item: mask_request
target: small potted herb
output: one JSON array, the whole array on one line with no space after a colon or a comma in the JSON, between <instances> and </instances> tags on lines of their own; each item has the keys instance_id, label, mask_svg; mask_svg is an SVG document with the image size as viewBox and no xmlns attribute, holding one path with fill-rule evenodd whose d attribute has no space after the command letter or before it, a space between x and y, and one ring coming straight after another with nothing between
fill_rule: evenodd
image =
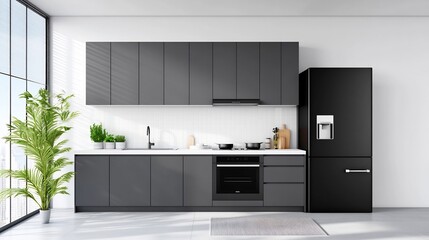
<instances>
[{"instance_id":1,"label":"small potted herb","mask_svg":"<svg viewBox=\"0 0 429 240\"><path fill-rule=\"evenodd\" d=\"M121 135L116 135L115 137L116 145L116 149L119 149L124 150L126 147L126 140L125 136Z\"/></svg>"},{"instance_id":2,"label":"small potted herb","mask_svg":"<svg viewBox=\"0 0 429 240\"><path fill-rule=\"evenodd\" d=\"M115 149L115 138L113 134L107 134L104 140L105 142L105 149Z\"/></svg>"},{"instance_id":3,"label":"small potted herb","mask_svg":"<svg viewBox=\"0 0 429 240\"><path fill-rule=\"evenodd\" d=\"M103 149L103 142L105 138L107 133L105 129L103 127L101 123L99 124L95 124L95 123L90 126L90 137L93 142L93 148L96 149Z\"/></svg>"}]
</instances>

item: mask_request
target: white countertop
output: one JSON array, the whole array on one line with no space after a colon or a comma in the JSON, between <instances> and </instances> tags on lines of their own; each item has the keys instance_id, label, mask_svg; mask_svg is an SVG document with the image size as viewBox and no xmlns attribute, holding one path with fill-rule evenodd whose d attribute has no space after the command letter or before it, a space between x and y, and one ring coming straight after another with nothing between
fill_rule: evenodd
<instances>
[{"instance_id":1,"label":"white countertop","mask_svg":"<svg viewBox=\"0 0 429 240\"><path fill-rule=\"evenodd\" d=\"M174 150L127 150L105 149L100 149L96 150L75 150L73 153L76 155L305 155L306 151L298 149L288 149L276 150L272 149L268 150L214 150L210 149L198 150L180 149Z\"/></svg>"}]
</instances>

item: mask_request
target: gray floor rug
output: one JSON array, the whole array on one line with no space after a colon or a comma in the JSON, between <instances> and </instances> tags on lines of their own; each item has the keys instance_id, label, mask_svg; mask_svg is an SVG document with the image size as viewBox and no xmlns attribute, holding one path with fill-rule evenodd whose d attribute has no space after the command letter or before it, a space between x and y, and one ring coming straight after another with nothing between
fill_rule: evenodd
<instances>
[{"instance_id":1,"label":"gray floor rug","mask_svg":"<svg viewBox=\"0 0 429 240\"><path fill-rule=\"evenodd\" d=\"M233 235L321 235L326 236L326 233L313 219L304 217L300 218L285 218L261 216L250 216L248 217L215 218L211 218L211 235L220 235L224 236Z\"/></svg>"}]
</instances>

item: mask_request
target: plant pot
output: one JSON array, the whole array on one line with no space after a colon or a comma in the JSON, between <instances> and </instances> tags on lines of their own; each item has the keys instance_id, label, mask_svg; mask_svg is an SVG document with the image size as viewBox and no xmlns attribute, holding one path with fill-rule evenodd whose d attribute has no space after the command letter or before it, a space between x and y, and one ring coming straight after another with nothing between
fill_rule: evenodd
<instances>
[{"instance_id":1,"label":"plant pot","mask_svg":"<svg viewBox=\"0 0 429 240\"><path fill-rule=\"evenodd\" d=\"M117 150L118 149L123 150L126 148L126 142L116 142L115 146Z\"/></svg>"},{"instance_id":2,"label":"plant pot","mask_svg":"<svg viewBox=\"0 0 429 240\"><path fill-rule=\"evenodd\" d=\"M115 142L105 142L105 149L115 149Z\"/></svg>"},{"instance_id":3,"label":"plant pot","mask_svg":"<svg viewBox=\"0 0 429 240\"><path fill-rule=\"evenodd\" d=\"M103 142L93 142L93 148L96 149L103 149Z\"/></svg>"},{"instance_id":4,"label":"plant pot","mask_svg":"<svg viewBox=\"0 0 429 240\"><path fill-rule=\"evenodd\" d=\"M50 219L51 211L51 209L47 210L40 210L41 223L44 224L45 224L49 223Z\"/></svg>"}]
</instances>

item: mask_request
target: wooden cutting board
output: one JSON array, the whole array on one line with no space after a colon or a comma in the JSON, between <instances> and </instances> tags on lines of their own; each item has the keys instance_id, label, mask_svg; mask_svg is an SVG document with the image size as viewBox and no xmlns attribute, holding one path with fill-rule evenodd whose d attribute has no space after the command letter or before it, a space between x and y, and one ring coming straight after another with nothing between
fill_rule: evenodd
<instances>
[{"instance_id":1,"label":"wooden cutting board","mask_svg":"<svg viewBox=\"0 0 429 240\"><path fill-rule=\"evenodd\" d=\"M187 141L187 148L190 149L190 147L195 145L195 139L194 135L189 135Z\"/></svg>"},{"instance_id":2,"label":"wooden cutting board","mask_svg":"<svg viewBox=\"0 0 429 240\"><path fill-rule=\"evenodd\" d=\"M290 147L290 143L291 135L290 128L289 130L286 126L286 124L283 124L281 128L280 128L278 133L279 139L283 138L285 139L281 141L282 143L283 144L279 144L279 149L289 149ZM283 142L284 141L284 144Z\"/></svg>"}]
</instances>

